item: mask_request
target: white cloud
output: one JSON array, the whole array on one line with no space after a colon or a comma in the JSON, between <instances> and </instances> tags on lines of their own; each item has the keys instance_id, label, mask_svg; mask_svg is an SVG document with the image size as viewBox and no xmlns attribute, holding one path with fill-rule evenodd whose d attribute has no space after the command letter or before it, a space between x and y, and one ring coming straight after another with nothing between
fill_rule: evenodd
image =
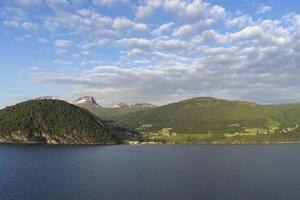
<instances>
[{"instance_id":1,"label":"white cloud","mask_svg":"<svg viewBox=\"0 0 300 200\"><path fill-rule=\"evenodd\" d=\"M68 40L56 40L54 43L55 46L63 48L69 47L72 43L72 41Z\"/></svg>"},{"instance_id":2,"label":"white cloud","mask_svg":"<svg viewBox=\"0 0 300 200\"><path fill-rule=\"evenodd\" d=\"M206 43L213 42L224 43L228 42L228 38L226 34L223 35L218 33L214 30L210 29L210 30L205 31L200 35L198 35L193 38L192 37L192 42L196 44L201 43Z\"/></svg>"},{"instance_id":3,"label":"white cloud","mask_svg":"<svg viewBox=\"0 0 300 200\"><path fill-rule=\"evenodd\" d=\"M113 4L122 3L126 3L129 1L127 0L92 0L93 3L97 5L106 6L112 6Z\"/></svg>"},{"instance_id":4,"label":"white cloud","mask_svg":"<svg viewBox=\"0 0 300 200\"><path fill-rule=\"evenodd\" d=\"M151 63L149 60L134 60L134 62L133 60L134 64L139 65L147 65Z\"/></svg>"},{"instance_id":5,"label":"white cloud","mask_svg":"<svg viewBox=\"0 0 300 200\"><path fill-rule=\"evenodd\" d=\"M39 24L35 22L31 19L30 18L27 12L26 12L22 9L14 7L5 7L1 10L0 15L0 17L3 17L2 22L3 20L3 25L7 27L11 27L19 29L22 29L29 32L33 32L38 30L39 28Z\"/></svg>"},{"instance_id":6,"label":"white cloud","mask_svg":"<svg viewBox=\"0 0 300 200\"><path fill-rule=\"evenodd\" d=\"M114 20L113 24L113 28L114 28L118 30L126 30L131 29L137 31L144 31L148 29L147 25L142 23L137 23L132 21L125 17L118 17Z\"/></svg>"},{"instance_id":7,"label":"white cloud","mask_svg":"<svg viewBox=\"0 0 300 200\"><path fill-rule=\"evenodd\" d=\"M0 12L3 23L8 32L13 28L21 29L13 33L21 33L14 39L22 43L30 38L45 45L55 45L54 57L63 58L50 61L52 65L68 65L78 62L81 68L71 67L64 67L65 71L55 71L51 69L46 73L40 74L34 78L49 83L59 83L65 85L76 85L78 93L93 92L104 101L111 102L111 97L117 101L147 101L161 103L195 96L210 95L226 98L232 98L251 99L266 102L270 100L278 101L285 96L291 99L300 98L297 86L300 57L300 16L292 13L280 18L268 19L263 17L268 16L252 17L256 14L232 13L223 7L204 0L145 0L134 2L119 0L93 0L93 4L86 7L86 1L51 0L43 0L43 5L49 7L51 12L42 13L35 16L29 13L30 8L23 8L19 2L17 8L5 8ZM129 3L123 8L133 8L133 13L126 15L127 11L121 14L113 13L114 9L118 10L120 3ZM23 0L23 6L40 5L37 1ZM271 7L261 5L258 14L270 11ZM106 10L111 10L112 14L108 16ZM71 46L75 48L66 48Z\"/></svg>"},{"instance_id":8,"label":"white cloud","mask_svg":"<svg viewBox=\"0 0 300 200\"><path fill-rule=\"evenodd\" d=\"M291 74L283 76L274 76L276 72L268 72L270 68L265 56L270 56L269 51L265 51L264 55L250 62L256 66L261 65L262 72L255 72L251 67L247 67L249 60L241 55L233 53L233 55L219 54L212 58L199 63L196 62L191 65L168 67L152 67L151 69L145 68L134 68L128 69L123 67L111 66L102 66L95 68L76 77L51 75L42 77L43 81L58 83L84 86L84 90L93 91L93 94L101 99L106 104L117 103L112 100L130 102L134 100L140 102L164 103L194 96L209 95L226 98L255 99L266 102L270 94L274 101L281 100L271 93L265 91L271 90L279 96L288 94L293 88L289 88L289 82L297 81L297 77ZM242 63L243 67L232 69L226 65L238 64L237 62ZM284 55L272 63L284 60ZM277 89L279 83L286 91ZM240 58L232 61L232 56ZM242 89L243 92L235 92ZM222 68L218 68L219 64Z\"/></svg>"},{"instance_id":9,"label":"white cloud","mask_svg":"<svg viewBox=\"0 0 300 200\"><path fill-rule=\"evenodd\" d=\"M158 35L160 35L166 32L169 32L174 25L174 23L172 22L168 22L170 23L166 23L161 25L157 28L154 30L153 29L153 34Z\"/></svg>"},{"instance_id":10,"label":"white cloud","mask_svg":"<svg viewBox=\"0 0 300 200\"><path fill-rule=\"evenodd\" d=\"M27 21L20 22L12 20L6 20L5 22L4 20L4 25L7 26L15 27L16 28L20 28L24 29L28 31L33 31L38 29L38 25L31 22L25 22Z\"/></svg>"},{"instance_id":11,"label":"white cloud","mask_svg":"<svg viewBox=\"0 0 300 200\"><path fill-rule=\"evenodd\" d=\"M190 3L180 4L178 2L178 6L174 7L176 12L179 12L179 14L182 17L189 19L198 20L199 18L203 18L205 16L205 12L210 9L208 9L208 4L201 0L194 0ZM167 1L165 2L166 6L169 1ZM216 12L215 14L217 14Z\"/></svg>"},{"instance_id":12,"label":"white cloud","mask_svg":"<svg viewBox=\"0 0 300 200\"><path fill-rule=\"evenodd\" d=\"M210 14L210 16L217 18L222 19L224 20L227 16L225 15L227 15L225 9L222 7L218 5L216 5L212 6L209 10Z\"/></svg>"},{"instance_id":13,"label":"white cloud","mask_svg":"<svg viewBox=\"0 0 300 200\"><path fill-rule=\"evenodd\" d=\"M86 51L83 51L80 53L86 56L91 54L91 51L90 51L84 50Z\"/></svg>"},{"instance_id":14,"label":"white cloud","mask_svg":"<svg viewBox=\"0 0 300 200\"><path fill-rule=\"evenodd\" d=\"M261 4L258 8L256 12L256 14L263 14L271 11L273 9L271 7L267 5Z\"/></svg>"},{"instance_id":15,"label":"white cloud","mask_svg":"<svg viewBox=\"0 0 300 200\"><path fill-rule=\"evenodd\" d=\"M241 42L245 44L245 42L249 44L253 44L257 46L266 46L271 45L282 46L291 44L292 34L286 29L281 26L279 25L281 25L278 21L264 20L259 23L253 26L249 26L237 32L228 35L228 39L232 40L236 42Z\"/></svg>"},{"instance_id":16,"label":"white cloud","mask_svg":"<svg viewBox=\"0 0 300 200\"><path fill-rule=\"evenodd\" d=\"M199 21L193 24L186 24L179 27L174 30L173 35L174 36L178 36L180 37L185 36L194 35L200 32L201 32L207 28L216 21L212 20L214 19L207 19L205 20Z\"/></svg>"},{"instance_id":17,"label":"white cloud","mask_svg":"<svg viewBox=\"0 0 300 200\"><path fill-rule=\"evenodd\" d=\"M85 50L88 49L95 47L105 46L106 45L110 43L110 40L108 39L97 39L97 40L89 42L88 41L80 42L77 46L81 49Z\"/></svg>"},{"instance_id":18,"label":"white cloud","mask_svg":"<svg viewBox=\"0 0 300 200\"><path fill-rule=\"evenodd\" d=\"M279 102L285 99L294 100L300 99L300 94L297 90L300 56L300 34L298 21L300 17L296 15L289 15L277 20L261 20L253 21L251 25L228 32L223 32L210 29L195 35L192 39L188 38L180 40L169 36L159 36L153 39L141 38L124 38L116 41L117 46L124 47L129 50L123 52L120 63L125 65L113 66L100 66L92 69L79 72L75 75L50 73L38 77L41 81L71 85L79 85L82 90L77 93L82 94L88 91L100 98L104 104L115 103L111 101L140 102L145 101L159 104L201 95L238 99L246 99L269 103Z\"/></svg>"},{"instance_id":19,"label":"white cloud","mask_svg":"<svg viewBox=\"0 0 300 200\"><path fill-rule=\"evenodd\" d=\"M232 27L236 26L240 28L243 28L254 24L252 17L248 15L239 15L241 16L231 17L227 18L226 21L226 25L230 27Z\"/></svg>"},{"instance_id":20,"label":"white cloud","mask_svg":"<svg viewBox=\"0 0 300 200\"><path fill-rule=\"evenodd\" d=\"M148 31L148 25L143 23L136 22L127 18L126 16L118 16L114 18L104 15L95 9L91 9L83 8L84 9L79 9L74 12L70 12L66 10L55 12L55 15L47 17L44 21L45 26L49 31L53 33L60 32L63 30L64 34L69 34L83 36L86 38L103 39L121 37L125 34L133 34Z\"/></svg>"},{"instance_id":21,"label":"white cloud","mask_svg":"<svg viewBox=\"0 0 300 200\"><path fill-rule=\"evenodd\" d=\"M101 60L84 60L82 61L81 61L80 65L85 66L90 66L99 65L103 65L105 61Z\"/></svg>"},{"instance_id":22,"label":"white cloud","mask_svg":"<svg viewBox=\"0 0 300 200\"><path fill-rule=\"evenodd\" d=\"M147 0L149 1L145 1L143 5L138 6L136 13L136 18L139 19L145 18L151 16L155 10L159 8L161 5L161 0Z\"/></svg>"},{"instance_id":23,"label":"white cloud","mask_svg":"<svg viewBox=\"0 0 300 200\"><path fill-rule=\"evenodd\" d=\"M189 46L188 42L179 40L172 39L170 40L160 40L156 42L156 46L159 48L170 50L177 50L179 49L184 50Z\"/></svg>"},{"instance_id":24,"label":"white cloud","mask_svg":"<svg viewBox=\"0 0 300 200\"><path fill-rule=\"evenodd\" d=\"M175 0L170 1L166 0L145 0L143 4L138 7L136 13L136 18L141 19L146 18L152 16L155 12L162 11L172 15L182 20L190 23L194 23L196 21L203 20L208 17L212 17L216 19L224 19L226 15L226 11L223 7L216 5L211 6L210 4L205 2L206 1L198 0L187 1Z\"/></svg>"},{"instance_id":25,"label":"white cloud","mask_svg":"<svg viewBox=\"0 0 300 200\"><path fill-rule=\"evenodd\" d=\"M180 36L192 34L194 32L194 28L192 24L187 24L183 25L175 29L173 33L174 36Z\"/></svg>"},{"instance_id":26,"label":"white cloud","mask_svg":"<svg viewBox=\"0 0 300 200\"><path fill-rule=\"evenodd\" d=\"M88 37L112 37L117 34L112 28L113 20L109 17L102 15L98 12L94 10L88 9L82 9L75 13L64 11L57 12L54 16L50 16L46 18L44 23L46 28L51 32L56 33L54 32L59 32L60 29L63 29L65 33L70 34L74 34L83 36Z\"/></svg>"},{"instance_id":27,"label":"white cloud","mask_svg":"<svg viewBox=\"0 0 300 200\"><path fill-rule=\"evenodd\" d=\"M150 40L143 38L127 38L123 39L116 41L116 44L120 46L126 47L141 48L149 48L151 46L152 42Z\"/></svg>"},{"instance_id":28,"label":"white cloud","mask_svg":"<svg viewBox=\"0 0 300 200\"><path fill-rule=\"evenodd\" d=\"M151 54L149 50L145 49L140 49L136 48L131 50L128 52L127 51L127 56L131 57L138 56L147 56Z\"/></svg>"}]
</instances>

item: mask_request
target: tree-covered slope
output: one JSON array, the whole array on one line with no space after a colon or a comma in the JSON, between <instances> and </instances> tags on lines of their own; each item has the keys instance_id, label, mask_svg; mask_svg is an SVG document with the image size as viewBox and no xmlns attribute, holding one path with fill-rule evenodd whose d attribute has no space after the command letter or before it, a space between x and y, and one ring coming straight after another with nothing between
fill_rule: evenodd
<instances>
[{"instance_id":1,"label":"tree-covered slope","mask_svg":"<svg viewBox=\"0 0 300 200\"><path fill-rule=\"evenodd\" d=\"M270 125L270 121L275 121L279 123L282 128L290 126L294 127L300 120L300 107L298 104L282 105L260 105L255 103L239 101L231 101L206 97L199 97L159 107L144 111L135 112L120 117L115 121L118 123L131 128L139 128L140 130L151 131L158 131L164 128L172 128L177 133L193 134L196 133L229 133L244 132L246 128L268 129Z\"/></svg>"},{"instance_id":2,"label":"tree-covered slope","mask_svg":"<svg viewBox=\"0 0 300 200\"><path fill-rule=\"evenodd\" d=\"M63 101L57 100L45 100L33 100L15 105L15 106L8 107L0 111L0 143L40 143L63 144L97 144L116 143L120 142L120 131L115 128L108 125L88 111Z\"/></svg>"}]
</instances>

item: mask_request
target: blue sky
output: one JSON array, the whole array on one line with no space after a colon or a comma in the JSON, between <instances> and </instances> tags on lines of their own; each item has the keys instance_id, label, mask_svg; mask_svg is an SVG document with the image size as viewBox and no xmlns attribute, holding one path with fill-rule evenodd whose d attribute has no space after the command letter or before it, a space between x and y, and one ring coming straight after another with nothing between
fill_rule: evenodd
<instances>
[{"instance_id":1,"label":"blue sky","mask_svg":"<svg viewBox=\"0 0 300 200\"><path fill-rule=\"evenodd\" d=\"M173 0L141 0L137 1L121 0L5 0L0 2L0 107L40 96L49 95L68 100L84 95L93 95L101 105L108 106L121 102L133 103L147 102L159 105L197 96L211 96L220 98L250 100L265 103L300 102L299 76L300 72L300 2L292 0L281 1L277 0L209 0L189 0L185 1Z\"/></svg>"}]
</instances>

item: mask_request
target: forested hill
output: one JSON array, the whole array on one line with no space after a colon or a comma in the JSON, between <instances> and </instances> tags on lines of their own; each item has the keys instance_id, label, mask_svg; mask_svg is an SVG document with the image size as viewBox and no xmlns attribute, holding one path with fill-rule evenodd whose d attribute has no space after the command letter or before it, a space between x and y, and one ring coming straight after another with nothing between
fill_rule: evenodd
<instances>
[{"instance_id":1,"label":"forested hill","mask_svg":"<svg viewBox=\"0 0 300 200\"><path fill-rule=\"evenodd\" d=\"M100 144L117 143L121 142L121 131L108 125L88 111L81 108L60 100L50 100L44 99L42 100L33 100L22 103L0 110L0 143L36 143L59 144Z\"/></svg>"},{"instance_id":2,"label":"forested hill","mask_svg":"<svg viewBox=\"0 0 300 200\"><path fill-rule=\"evenodd\" d=\"M144 111L135 112L120 117L115 121L124 126L125 126L147 132L156 132L161 130L164 128L172 128L174 132L185 134L208 133L214 134L227 133L247 132L248 128L257 131L261 129L268 130L277 128L279 131L287 128L295 130L300 122L300 104L265 105L260 105L255 103L242 101L232 101L207 97L199 97L158 107Z\"/></svg>"}]
</instances>

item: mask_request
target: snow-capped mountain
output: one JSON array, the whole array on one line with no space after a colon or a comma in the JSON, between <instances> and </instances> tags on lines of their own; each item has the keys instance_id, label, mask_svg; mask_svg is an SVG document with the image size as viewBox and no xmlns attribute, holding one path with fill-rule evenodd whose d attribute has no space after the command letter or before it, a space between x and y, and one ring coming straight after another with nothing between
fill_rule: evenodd
<instances>
[{"instance_id":1,"label":"snow-capped mountain","mask_svg":"<svg viewBox=\"0 0 300 200\"><path fill-rule=\"evenodd\" d=\"M112 106L113 109L118 108L122 107L121 106L117 104L117 105Z\"/></svg>"},{"instance_id":2,"label":"snow-capped mountain","mask_svg":"<svg viewBox=\"0 0 300 200\"><path fill-rule=\"evenodd\" d=\"M115 109L120 108L127 108L131 109L131 108L135 109L139 108L143 109L141 108L151 108L155 107L154 105L147 103L145 103L131 104L120 103L111 107Z\"/></svg>"},{"instance_id":3,"label":"snow-capped mountain","mask_svg":"<svg viewBox=\"0 0 300 200\"><path fill-rule=\"evenodd\" d=\"M101 107L92 96L83 96L85 97L81 97L74 101L70 102L71 103L75 105L81 106L84 105L89 105L97 107Z\"/></svg>"}]
</instances>

